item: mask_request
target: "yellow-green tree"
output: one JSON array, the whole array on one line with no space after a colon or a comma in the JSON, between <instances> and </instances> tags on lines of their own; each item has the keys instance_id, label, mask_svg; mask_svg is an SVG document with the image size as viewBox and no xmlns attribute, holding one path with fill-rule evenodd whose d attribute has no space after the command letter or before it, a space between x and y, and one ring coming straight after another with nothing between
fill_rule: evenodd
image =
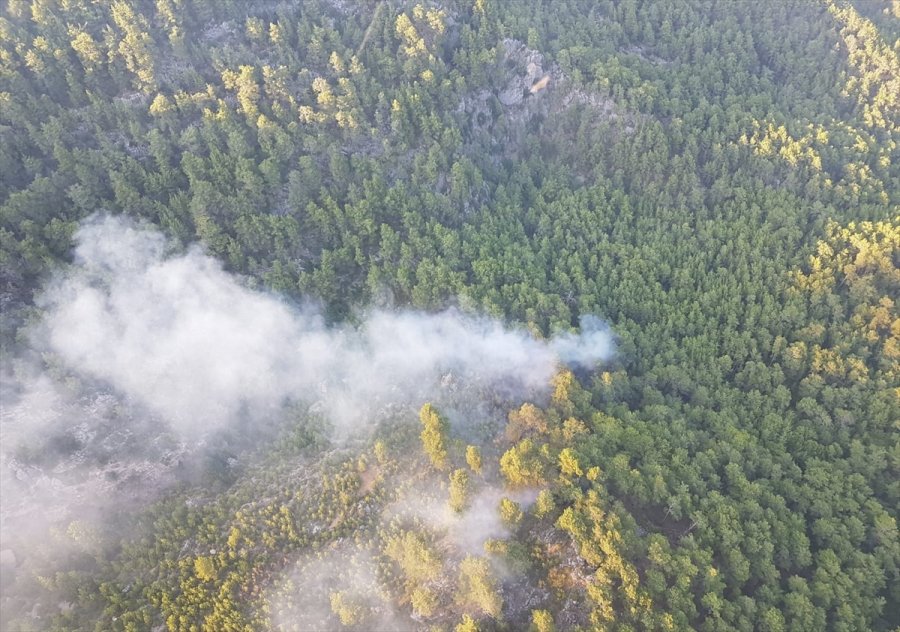
<instances>
[{"instance_id":1,"label":"yellow-green tree","mask_svg":"<svg viewBox=\"0 0 900 632\"><path fill-rule=\"evenodd\" d=\"M460 565L460 571L457 596L458 602L465 608L474 609L484 614L497 618L502 613L503 601L497 589L497 582L490 569L488 562L484 559L471 556L467 556Z\"/></svg>"},{"instance_id":2,"label":"yellow-green tree","mask_svg":"<svg viewBox=\"0 0 900 632\"><path fill-rule=\"evenodd\" d=\"M517 527L523 519L523 513L519 504L508 498L505 497L501 499L499 506L499 511L501 519L508 527L513 528Z\"/></svg>"},{"instance_id":3,"label":"yellow-green tree","mask_svg":"<svg viewBox=\"0 0 900 632\"><path fill-rule=\"evenodd\" d=\"M543 518L553 513L555 509L555 504L552 492L548 489L544 489L539 493L534 506L534 513L539 518Z\"/></svg>"},{"instance_id":4,"label":"yellow-green tree","mask_svg":"<svg viewBox=\"0 0 900 632\"><path fill-rule=\"evenodd\" d=\"M571 448L564 448L559 455L559 464L561 473L567 477L577 477L583 475L583 472L579 464L577 456Z\"/></svg>"},{"instance_id":5,"label":"yellow-green tree","mask_svg":"<svg viewBox=\"0 0 900 632\"><path fill-rule=\"evenodd\" d=\"M460 512L467 506L469 498L469 475L467 470L460 468L455 470L450 474L449 495L449 506L456 512Z\"/></svg>"},{"instance_id":6,"label":"yellow-green tree","mask_svg":"<svg viewBox=\"0 0 900 632\"><path fill-rule=\"evenodd\" d=\"M449 463L447 445L448 424L430 403L426 403L420 410L419 417L423 427L420 435L424 451L429 457L434 467L439 470L447 470Z\"/></svg>"},{"instance_id":7,"label":"yellow-green tree","mask_svg":"<svg viewBox=\"0 0 900 632\"><path fill-rule=\"evenodd\" d=\"M483 464L481 450L476 446L472 445L468 445L466 449L466 462L472 471L477 474L481 474Z\"/></svg>"},{"instance_id":8,"label":"yellow-green tree","mask_svg":"<svg viewBox=\"0 0 900 632\"><path fill-rule=\"evenodd\" d=\"M422 535L411 531L406 531L388 539L385 548L385 554L398 565L408 581L418 583L430 581L436 578L441 572L441 560Z\"/></svg>"},{"instance_id":9,"label":"yellow-green tree","mask_svg":"<svg viewBox=\"0 0 900 632\"><path fill-rule=\"evenodd\" d=\"M205 582L215 580L217 573L213 560L207 556L200 556L194 560L194 572L199 579Z\"/></svg>"},{"instance_id":10,"label":"yellow-green tree","mask_svg":"<svg viewBox=\"0 0 900 632\"><path fill-rule=\"evenodd\" d=\"M423 586L420 586L414 589L410 597L410 604L415 612L421 616L428 617L433 615L438 605L438 599L433 590Z\"/></svg>"},{"instance_id":11,"label":"yellow-green tree","mask_svg":"<svg viewBox=\"0 0 900 632\"><path fill-rule=\"evenodd\" d=\"M330 603L332 612L337 615L343 625L348 626L356 625L362 622L366 613L366 609L359 601L351 596L345 591L337 591L330 594Z\"/></svg>"},{"instance_id":12,"label":"yellow-green tree","mask_svg":"<svg viewBox=\"0 0 900 632\"><path fill-rule=\"evenodd\" d=\"M548 610L532 610L532 617L531 632L555 632L556 630L552 615Z\"/></svg>"},{"instance_id":13,"label":"yellow-green tree","mask_svg":"<svg viewBox=\"0 0 900 632\"><path fill-rule=\"evenodd\" d=\"M504 453L500 461L501 472L510 486L517 487L532 485L540 485L544 480L544 467L539 450L531 439L524 439Z\"/></svg>"},{"instance_id":14,"label":"yellow-green tree","mask_svg":"<svg viewBox=\"0 0 900 632\"><path fill-rule=\"evenodd\" d=\"M466 614L463 617L461 622L454 627L454 632L479 632L480 628L478 627L477 623L470 615Z\"/></svg>"}]
</instances>

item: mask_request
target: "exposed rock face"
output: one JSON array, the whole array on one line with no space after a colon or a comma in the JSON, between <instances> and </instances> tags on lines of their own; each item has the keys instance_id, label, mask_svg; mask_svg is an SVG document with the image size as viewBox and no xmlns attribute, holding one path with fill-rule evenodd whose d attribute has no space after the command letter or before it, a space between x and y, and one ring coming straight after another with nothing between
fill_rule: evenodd
<instances>
[{"instance_id":1,"label":"exposed rock face","mask_svg":"<svg viewBox=\"0 0 900 632\"><path fill-rule=\"evenodd\" d=\"M610 135L633 133L639 114L627 110L615 102L610 96L578 84L568 78L559 66L519 40L507 39L501 43L501 55L491 72L493 84L463 96L457 109L468 121L468 130L473 139L472 144L484 159L499 165L502 159L517 160L525 139L538 135L547 140L551 138L545 134L561 133L553 125L568 109L584 106L592 111L591 121L593 125L613 124L605 130ZM484 155L483 147L491 147L490 153ZM548 130L544 122L554 131Z\"/></svg>"},{"instance_id":2,"label":"exposed rock face","mask_svg":"<svg viewBox=\"0 0 900 632\"><path fill-rule=\"evenodd\" d=\"M499 93L499 99L503 105L508 106L517 105L524 99L524 93L517 84L518 82L513 83L515 84L509 86Z\"/></svg>"},{"instance_id":3,"label":"exposed rock face","mask_svg":"<svg viewBox=\"0 0 900 632\"><path fill-rule=\"evenodd\" d=\"M513 64L512 76L506 85L498 94L498 99L503 105L508 107L520 104L527 94L535 94L546 87L550 81L551 75L545 73L543 55L537 51L530 49L521 42L511 39L505 39L503 44L507 61Z\"/></svg>"},{"instance_id":4,"label":"exposed rock face","mask_svg":"<svg viewBox=\"0 0 900 632\"><path fill-rule=\"evenodd\" d=\"M551 117L575 105L590 107L597 115L596 121L609 121L622 120L621 132L629 133L633 130L632 122L637 115L618 106L612 98L586 89L573 83L556 64L545 60L541 53L528 47L519 40L507 39L502 42L508 79L501 89L493 94L505 110L504 115L507 120L516 122L523 128L535 115ZM464 108L473 114L473 121L479 114L490 113L486 100L492 96L488 91L483 91L464 103ZM472 127L483 127L480 121Z\"/></svg>"}]
</instances>

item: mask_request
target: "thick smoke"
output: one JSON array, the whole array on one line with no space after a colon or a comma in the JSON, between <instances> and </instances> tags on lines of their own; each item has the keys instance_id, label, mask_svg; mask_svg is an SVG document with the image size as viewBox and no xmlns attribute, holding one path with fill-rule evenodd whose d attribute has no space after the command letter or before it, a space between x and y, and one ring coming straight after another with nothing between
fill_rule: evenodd
<instances>
[{"instance_id":1,"label":"thick smoke","mask_svg":"<svg viewBox=\"0 0 900 632\"><path fill-rule=\"evenodd\" d=\"M339 623L330 599L338 592L351 604L357 607L361 620L350 629L389 630L399 632L421 629L409 616L396 610L391 603L391 597L379 580L377 569L377 559L366 549L345 541L314 557L310 556L299 561L294 567L273 583L267 595L272 628L280 632L297 632L338 629L344 627Z\"/></svg>"},{"instance_id":2,"label":"thick smoke","mask_svg":"<svg viewBox=\"0 0 900 632\"><path fill-rule=\"evenodd\" d=\"M219 428L242 416L266 415L290 400L316 403L342 435L350 434L390 404L420 402L437 393L449 374L470 384L523 396L544 389L560 362L589 367L612 354L611 336L597 319L584 320L582 334L567 334L543 342L523 331L504 328L498 321L448 311L433 313L373 311L355 328L329 328L316 308L292 308L274 296L245 288L196 246L181 254L171 254L163 236L119 218L103 217L90 220L76 234L75 262L66 276L46 291L39 303L47 314L38 338L73 370L102 381L163 418L188 437Z\"/></svg>"}]
</instances>

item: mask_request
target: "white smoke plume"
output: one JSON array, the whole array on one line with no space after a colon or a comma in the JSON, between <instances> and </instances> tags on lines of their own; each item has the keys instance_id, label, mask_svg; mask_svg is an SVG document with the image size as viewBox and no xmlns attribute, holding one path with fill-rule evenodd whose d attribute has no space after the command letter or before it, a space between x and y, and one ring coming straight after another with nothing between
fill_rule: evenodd
<instances>
[{"instance_id":1,"label":"white smoke plume","mask_svg":"<svg viewBox=\"0 0 900 632\"><path fill-rule=\"evenodd\" d=\"M267 598L272 629L281 632L304 632L312 630L331 630L344 628L331 604L332 595L339 593L357 608L361 620L350 629L410 631L422 628L406 614L395 609L391 603L391 596L378 578L377 559L366 549L343 541L314 557L308 556L300 560L269 587Z\"/></svg>"},{"instance_id":2,"label":"white smoke plume","mask_svg":"<svg viewBox=\"0 0 900 632\"><path fill-rule=\"evenodd\" d=\"M502 521L499 509L501 499L508 498L516 502L525 510L537 499L538 490L534 489L512 490L488 485L474 492L463 511L457 512L450 508L445 490L437 493L432 490L413 487L399 499L385 508L382 517L383 523L398 518L415 519L437 532L455 549L463 553L477 556L485 554L485 544L490 540L510 537L510 530Z\"/></svg>"},{"instance_id":3,"label":"white smoke plume","mask_svg":"<svg viewBox=\"0 0 900 632\"><path fill-rule=\"evenodd\" d=\"M67 274L48 289L38 303L47 313L36 344L55 352L69 368L102 381L157 414L188 437L221 427L244 415L262 415L278 409L287 400L317 403L341 434L349 434L369 420L383 405L424 400L440 389L441 380L450 373L470 383L523 395L544 389L561 361L587 367L609 357L613 350L612 336L598 319L584 320L582 334L568 334L542 342L524 331L506 328L495 320L464 315L454 310L431 314L408 311L373 311L355 328L329 328L315 307L295 308L270 295L245 288L198 247L174 254L162 235L119 218L99 217L86 222L76 235L75 262Z\"/></svg>"}]
</instances>

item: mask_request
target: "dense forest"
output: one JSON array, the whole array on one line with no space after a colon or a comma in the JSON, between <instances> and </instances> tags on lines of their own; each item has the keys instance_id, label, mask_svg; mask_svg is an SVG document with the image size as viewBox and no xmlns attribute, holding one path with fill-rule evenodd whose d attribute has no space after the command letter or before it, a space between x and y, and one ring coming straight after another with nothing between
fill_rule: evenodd
<instances>
[{"instance_id":1,"label":"dense forest","mask_svg":"<svg viewBox=\"0 0 900 632\"><path fill-rule=\"evenodd\" d=\"M239 0L8 0L0 11L0 288L3 408L0 629L7 630L531 630L890 631L900 628L900 8L899 0L552 0L307 0L246 2ZM136 266L138 245L152 243L151 272L191 263L213 291L225 285L248 330L293 331L262 309L276 302L291 314L314 310L319 334L369 323L372 309L442 318L503 323L527 349L559 349L597 317L607 324L616 350L592 363L558 363L540 386L514 392L445 375L440 392L376 412L374 389L345 416L372 417L365 430L337 437L326 408L291 401L255 417L236 399L237 422L216 423L218 400L188 410L190 425L146 413L114 376L84 369L55 334L65 290L101 293L119 269L85 255L94 234L115 235L124 248L115 265Z\"/></svg>"}]
</instances>

